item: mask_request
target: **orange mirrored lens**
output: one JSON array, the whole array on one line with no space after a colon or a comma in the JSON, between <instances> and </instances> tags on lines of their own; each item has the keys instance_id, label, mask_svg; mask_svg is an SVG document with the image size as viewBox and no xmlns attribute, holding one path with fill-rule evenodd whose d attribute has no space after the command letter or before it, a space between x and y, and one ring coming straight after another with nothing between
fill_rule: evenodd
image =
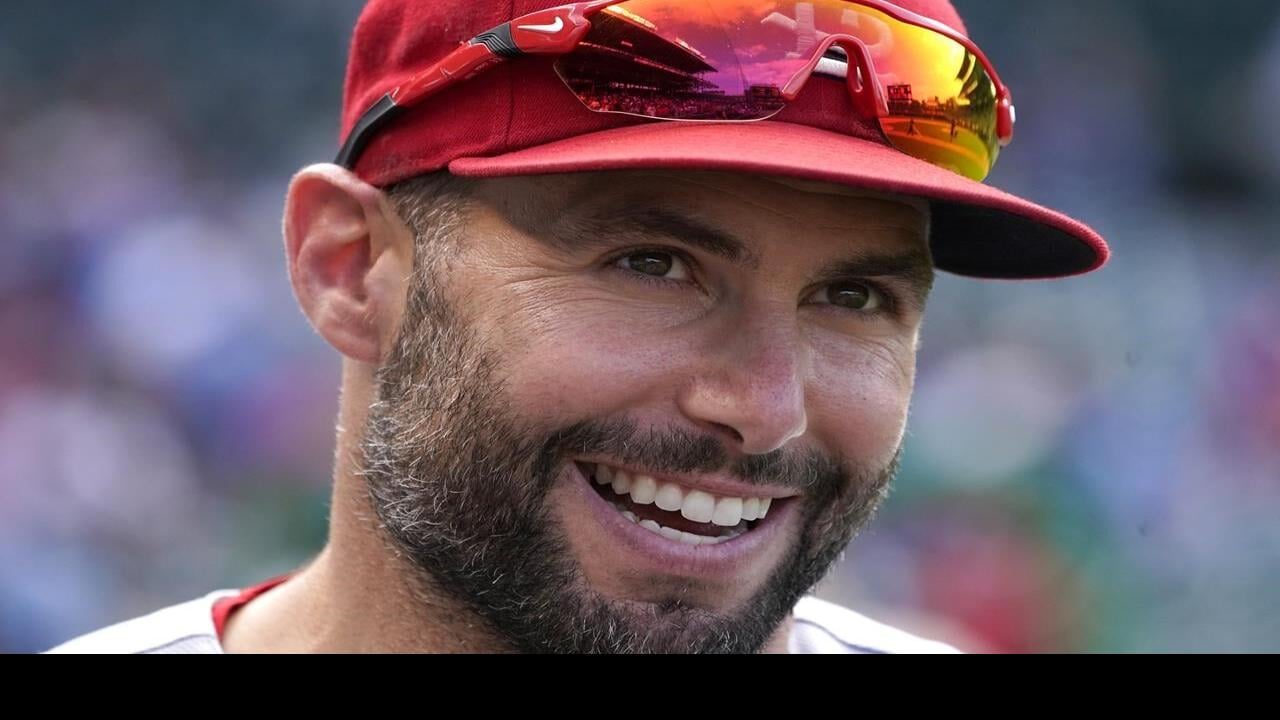
<instances>
[{"instance_id":1,"label":"orange mirrored lens","mask_svg":"<svg viewBox=\"0 0 1280 720\"><path fill-rule=\"evenodd\" d=\"M877 28L879 42L866 46L888 111L880 120L882 130L893 145L904 152L979 181L985 178L994 164L1000 148L997 132L997 90L983 63L960 43L936 32L900 21L870 8L861 8L862 25Z\"/></svg>"},{"instance_id":2,"label":"orange mirrored lens","mask_svg":"<svg viewBox=\"0 0 1280 720\"><path fill-rule=\"evenodd\" d=\"M877 119L890 143L906 153L978 180L988 174L997 154L995 87L984 67L963 45L936 32L898 20L874 9L842 0L785 3L778 0L628 0L595 14L591 29L575 51L558 59L555 69L585 105L595 111L624 113L662 119L715 121L760 120L776 114L785 104L784 93L796 93L814 56L837 47L850 49L873 68L883 115Z\"/></svg>"}]
</instances>

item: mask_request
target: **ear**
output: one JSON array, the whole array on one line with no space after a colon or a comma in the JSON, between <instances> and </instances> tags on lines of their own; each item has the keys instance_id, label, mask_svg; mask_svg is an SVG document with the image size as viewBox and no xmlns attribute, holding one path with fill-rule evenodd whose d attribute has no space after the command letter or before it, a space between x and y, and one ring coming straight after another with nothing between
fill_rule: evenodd
<instances>
[{"instance_id":1,"label":"ear","mask_svg":"<svg viewBox=\"0 0 1280 720\"><path fill-rule=\"evenodd\" d=\"M346 358L375 365L394 339L403 309L406 282L412 269L412 237L382 192L343 168L330 164L319 164L300 171L291 181L286 201L283 230L290 282L302 310L318 333Z\"/></svg>"}]
</instances>

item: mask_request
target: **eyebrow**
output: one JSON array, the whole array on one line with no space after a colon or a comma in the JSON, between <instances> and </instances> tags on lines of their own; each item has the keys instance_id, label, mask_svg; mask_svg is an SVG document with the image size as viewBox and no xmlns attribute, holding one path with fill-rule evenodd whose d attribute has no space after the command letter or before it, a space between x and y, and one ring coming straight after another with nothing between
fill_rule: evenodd
<instances>
[{"instance_id":1,"label":"eyebrow","mask_svg":"<svg viewBox=\"0 0 1280 720\"><path fill-rule=\"evenodd\" d=\"M754 268L759 266L759 258L742 240L715 226L694 216L673 209L637 204L622 207L602 208L593 213L575 217L564 216L547 227L547 234L554 245L562 249L572 249L598 244L612 243L619 238L634 237L638 239L669 238L733 262Z\"/></svg>"},{"instance_id":2,"label":"eyebrow","mask_svg":"<svg viewBox=\"0 0 1280 720\"><path fill-rule=\"evenodd\" d=\"M738 264L754 269L760 266L760 257L741 239L697 217L673 208L658 206L637 201L624 206L601 207L584 214L566 213L549 224L541 237L554 247L568 252L597 245L613 245L620 237L647 241L663 237L675 240ZM934 284L935 272L930 254L923 247L913 246L904 249L861 251L828 266L818 273L815 282L834 282L856 278L892 278L904 286L913 305L922 310Z\"/></svg>"}]
</instances>

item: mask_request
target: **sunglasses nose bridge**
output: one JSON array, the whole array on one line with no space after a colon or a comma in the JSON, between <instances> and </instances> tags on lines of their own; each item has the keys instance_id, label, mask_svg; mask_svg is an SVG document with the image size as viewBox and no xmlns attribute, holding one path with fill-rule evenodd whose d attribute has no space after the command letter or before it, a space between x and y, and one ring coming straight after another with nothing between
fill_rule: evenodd
<instances>
[{"instance_id":1,"label":"sunglasses nose bridge","mask_svg":"<svg viewBox=\"0 0 1280 720\"><path fill-rule=\"evenodd\" d=\"M781 94L789 101L794 101L831 47L838 47L845 52L847 67L845 79L857 111L865 117L874 119L889 115L887 100L878 81L869 51L861 40L849 34L832 34L826 36L814 46L812 57L803 69L794 75L782 89Z\"/></svg>"}]
</instances>

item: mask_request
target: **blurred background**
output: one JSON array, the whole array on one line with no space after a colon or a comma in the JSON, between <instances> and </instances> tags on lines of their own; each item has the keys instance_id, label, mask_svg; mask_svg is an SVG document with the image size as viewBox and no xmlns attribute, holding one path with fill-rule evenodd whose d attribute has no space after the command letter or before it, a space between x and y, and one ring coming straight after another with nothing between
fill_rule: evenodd
<instances>
[{"instance_id":1,"label":"blurred background","mask_svg":"<svg viewBox=\"0 0 1280 720\"><path fill-rule=\"evenodd\" d=\"M955 0L971 30L1016 94L1019 134L989 182L1075 215L1099 229L1116 253L1107 269L1078 280L1033 283L983 282L942 276L931 301L903 473L879 519L856 543L819 593L879 619L977 651L1280 651L1280 70L1280 6L1272 0L1195 3L1158 0ZM221 588L248 585L297 566L320 548L324 540L339 363L297 311L285 275L278 223L284 190L292 170L333 156L346 47L358 0L235 0L198 4L147 1L28 3L0 25L0 651L39 651L84 632Z\"/></svg>"}]
</instances>

